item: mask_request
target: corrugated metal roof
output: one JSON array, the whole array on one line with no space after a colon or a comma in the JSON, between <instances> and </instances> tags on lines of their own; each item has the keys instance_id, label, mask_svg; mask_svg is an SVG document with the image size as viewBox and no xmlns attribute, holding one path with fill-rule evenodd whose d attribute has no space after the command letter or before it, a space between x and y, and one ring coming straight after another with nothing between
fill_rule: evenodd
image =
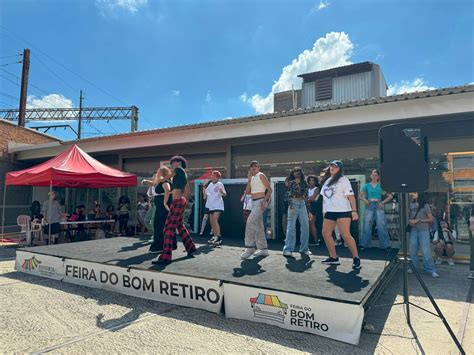
<instances>
[{"instance_id":1,"label":"corrugated metal roof","mask_svg":"<svg viewBox=\"0 0 474 355\"><path fill-rule=\"evenodd\" d=\"M259 115L255 115L238 118L232 118L184 125L161 128L157 129L143 130L131 133L125 133L84 139L74 142L87 142L120 137L155 134L164 132L185 130L226 125L229 125L284 117L324 111L337 110L354 107L365 106L425 98L469 92L474 92L474 85L460 86L417 92L381 97L367 99L326 105L315 107L300 108L295 110L284 111ZM74 143L69 141L66 143Z\"/></svg>"},{"instance_id":2,"label":"corrugated metal roof","mask_svg":"<svg viewBox=\"0 0 474 355\"><path fill-rule=\"evenodd\" d=\"M344 66L327 69L325 70L308 73L297 75L302 78L303 78L304 82L314 81L318 79L332 77L344 76L354 74L371 71L373 67L374 63L366 61L368 62L363 62Z\"/></svg>"}]
</instances>

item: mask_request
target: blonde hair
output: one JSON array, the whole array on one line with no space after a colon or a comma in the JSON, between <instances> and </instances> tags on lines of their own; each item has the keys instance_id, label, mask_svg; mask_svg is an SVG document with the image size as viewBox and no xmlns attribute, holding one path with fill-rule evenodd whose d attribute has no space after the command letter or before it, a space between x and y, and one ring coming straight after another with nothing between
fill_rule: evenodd
<instances>
[{"instance_id":1,"label":"blonde hair","mask_svg":"<svg viewBox=\"0 0 474 355\"><path fill-rule=\"evenodd\" d=\"M168 175L171 174L171 170L167 166L163 166L159 168L158 171L163 177Z\"/></svg>"}]
</instances>

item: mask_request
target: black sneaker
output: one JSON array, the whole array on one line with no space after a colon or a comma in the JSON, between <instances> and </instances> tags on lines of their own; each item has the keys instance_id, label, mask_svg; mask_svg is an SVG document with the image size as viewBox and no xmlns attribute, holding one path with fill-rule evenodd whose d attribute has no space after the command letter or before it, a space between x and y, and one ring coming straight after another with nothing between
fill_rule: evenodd
<instances>
[{"instance_id":1,"label":"black sneaker","mask_svg":"<svg viewBox=\"0 0 474 355\"><path fill-rule=\"evenodd\" d=\"M340 265L340 262L338 257L336 258L328 257L328 258L321 261L322 264L329 265Z\"/></svg>"},{"instance_id":2,"label":"black sneaker","mask_svg":"<svg viewBox=\"0 0 474 355\"><path fill-rule=\"evenodd\" d=\"M353 258L353 260L352 269L357 270L361 269L361 262L360 258L356 257L357 258Z\"/></svg>"},{"instance_id":3,"label":"black sneaker","mask_svg":"<svg viewBox=\"0 0 474 355\"><path fill-rule=\"evenodd\" d=\"M149 248L149 253L162 253L163 251L162 249L154 248Z\"/></svg>"}]
</instances>

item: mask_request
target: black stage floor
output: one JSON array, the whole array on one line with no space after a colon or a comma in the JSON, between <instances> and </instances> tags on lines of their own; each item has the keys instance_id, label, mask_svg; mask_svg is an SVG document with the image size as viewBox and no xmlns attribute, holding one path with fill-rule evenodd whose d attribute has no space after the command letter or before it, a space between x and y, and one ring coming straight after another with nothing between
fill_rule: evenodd
<instances>
[{"instance_id":1,"label":"black stage floor","mask_svg":"<svg viewBox=\"0 0 474 355\"><path fill-rule=\"evenodd\" d=\"M187 276L219 280L248 286L287 292L336 301L363 305L383 277L385 268L396 259L397 248L386 251L375 249L368 249L361 252L362 270L352 271L352 260L347 249L342 247L338 248L338 253L341 258L341 265L337 267L322 265L321 260L328 255L324 246L310 247L314 255L308 256L294 253L292 258L287 258L282 255L282 242L271 241L269 245L270 256L266 258L239 260L244 247L227 245L215 248L207 246L204 238L194 238L199 250L193 258L187 258L182 245L179 241L178 248L173 254L173 263L163 268L150 264L158 255L148 253L149 244L147 239L119 237L115 238L28 248L22 250L65 258L143 269Z\"/></svg>"}]
</instances>

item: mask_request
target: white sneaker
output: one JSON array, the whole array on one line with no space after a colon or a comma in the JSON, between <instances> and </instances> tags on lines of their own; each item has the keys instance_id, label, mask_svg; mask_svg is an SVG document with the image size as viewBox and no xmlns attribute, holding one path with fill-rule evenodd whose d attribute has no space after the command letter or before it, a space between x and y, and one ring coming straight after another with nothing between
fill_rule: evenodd
<instances>
[{"instance_id":1,"label":"white sneaker","mask_svg":"<svg viewBox=\"0 0 474 355\"><path fill-rule=\"evenodd\" d=\"M452 266L456 265L455 264L453 260L451 259L449 259L447 260L449 265Z\"/></svg>"},{"instance_id":2,"label":"white sneaker","mask_svg":"<svg viewBox=\"0 0 474 355\"><path fill-rule=\"evenodd\" d=\"M471 271L468 276L468 279L474 279L474 271Z\"/></svg>"},{"instance_id":3,"label":"white sneaker","mask_svg":"<svg viewBox=\"0 0 474 355\"><path fill-rule=\"evenodd\" d=\"M413 274L413 272L411 268L408 268L408 272L409 274Z\"/></svg>"},{"instance_id":4,"label":"white sneaker","mask_svg":"<svg viewBox=\"0 0 474 355\"><path fill-rule=\"evenodd\" d=\"M313 255L311 251L309 250L306 251L301 253L302 254L309 255L307 256Z\"/></svg>"},{"instance_id":5,"label":"white sneaker","mask_svg":"<svg viewBox=\"0 0 474 355\"><path fill-rule=\"evenodd\" d=\"M288 251L283 251L283 256L287 257L291 257L292 256L292 252Z\"/></svg>"},{"instance_id":6,"label":"white sneaker","mask_svg":"<svg viewBox=\"0 0 474 355\"><path fill-rule=\"evenodd\" d=\"M255 253L255 249L251 248L246 248L246 250L241 254L240 258L244 260L249 258L250 257Z\"/></svg>"},{"instance_id":7,"label":"white sneaker","mask_svg":"<svg viewBox=\"0 0 474 355\"><path fill-rule=\"evenodd\" d=\"M435 278L439 278L439 274L437 272L433 271L432 273L432 277Z\"/></svg>"},{"instance_id":8,"label":"white sneaker","mask_svg":"<svg viewBox=\"0 0 474 355\"><path fill-rule=\"evenodd\" d=\"M435 262L436 265L438 265L442 264L443 260L442 258L437 258L437 260Z\"/></svg>"},{"instance_id":9,"label":"white sneaker","mask_svg":"<svg viewBox=\"0 0 474 355\"><path fill-rule=\"evenodd\" d=\"M258 250L254 253L254 257L265 257L269 256L269 253L267 249L260 249Z\"/></svg>"}]
</instances>

